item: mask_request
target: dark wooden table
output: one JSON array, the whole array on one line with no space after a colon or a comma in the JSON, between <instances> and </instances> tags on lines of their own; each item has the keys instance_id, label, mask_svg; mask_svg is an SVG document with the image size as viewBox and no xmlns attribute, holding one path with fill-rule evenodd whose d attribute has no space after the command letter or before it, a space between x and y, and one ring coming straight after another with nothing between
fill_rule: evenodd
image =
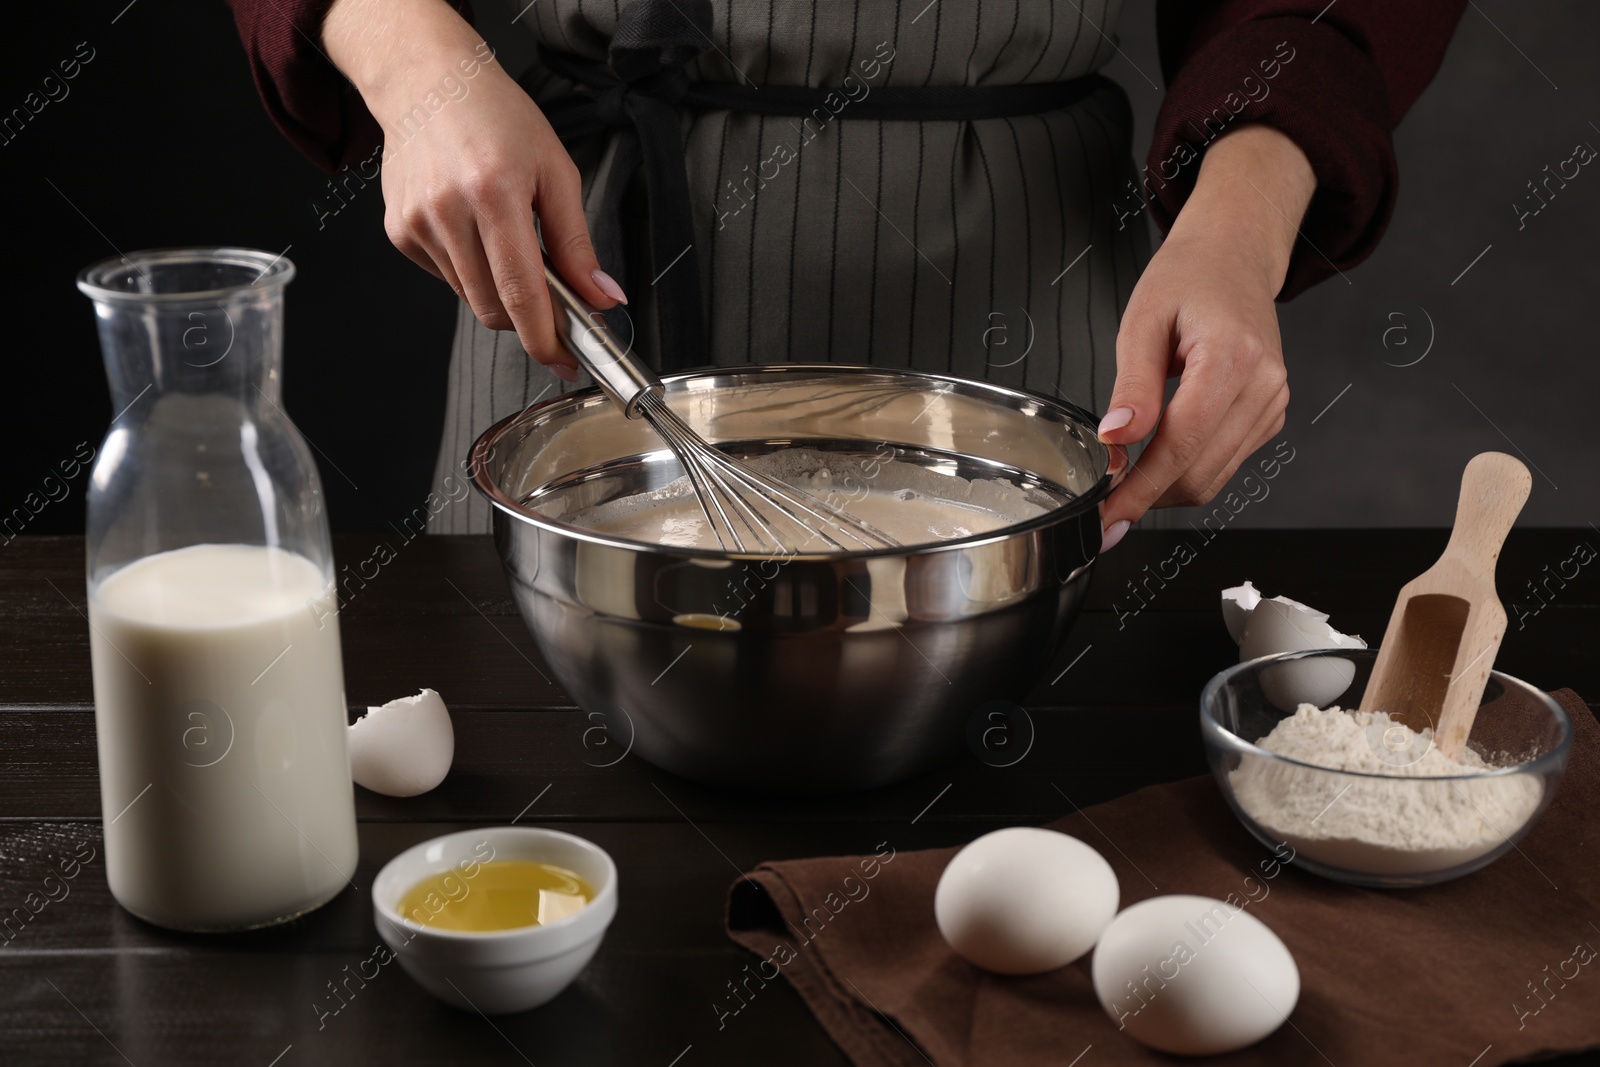
<instances>
[{"instance_id":1,"label":"dark wooden table","mask_svg":"<svg viewBox=\"0 0 1600 1067\"><path fill-rule=\"evenodd\" d=\"M700 787L627 756L613 766L568 696L548 680L486 537L389 538L397 556L350 599L342 618L348 702L357 709L432 686L453 712L458 747L452 774L434 793L402 801L357 790L361 851L356 887L306 919L257 935L202 938L171 935L130 917L110 899L99 857L0 936L0 1064L331 1064L472 1063L570 1065L842 1064L844 1060L787 985L775 982L721 1028L713 1004L750 959L722 935L725 891L738 872L767 859L867 851L889 838L901 849L952 845L1002 825L1040 823L1084 806L1157 782L1206 773L1196 722L1197 695L1208 677L1237 658L1219 617L1218 590L1244 580L1320 607L1340 629L1379 639L1397 588L1432 562L1446 539L1443 531L1225 531L1174 574L1170 561L1180 532L1137 532L1103 561L1087 608L1026 705L1037 735L1025 759L1001 768L969 755L920 779L865 794L806 800L759 798ZM609 849L620 867L622 906L599 954L574 986L544 1009L490 1021L437 1004L393 965L340 1001L330 994L379 944L366 891L380 866L408 845L455 828L514 821L570 828ZM61 856L101 840L81 539L19 537L0 550L0 919L17 914ZM1594 529L1514 532L1500 561L1499 586L1513 616L1498 667L1540 685L1600 698L1600 567L1565 567L1578 543L1600 544ZM340 564L370 559L376 539L338 538ZM1167 577L1139 602L1128 591L1148 568Z\"/></svg>"}]
</instances>

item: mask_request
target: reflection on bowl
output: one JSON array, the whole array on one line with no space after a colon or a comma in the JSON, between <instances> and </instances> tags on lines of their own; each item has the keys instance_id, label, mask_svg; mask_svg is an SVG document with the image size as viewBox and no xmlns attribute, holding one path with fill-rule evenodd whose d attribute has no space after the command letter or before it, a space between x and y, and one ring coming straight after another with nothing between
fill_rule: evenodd
<instances>
[{"instance_id":1,"label":"reflection on bowl","mask_svg":"<svg viewBox=\"0 0 1600 1067\"><path fill-rule=\"evenodd\" d=\"M1097 506L1117 482L1091 415L1069 404L988 384L864 366L782 366L689 373L666 379L666 400L703 437L741 458L797 447L857 458L863 488L883 489L892 469L1007 481L1038 503L1041 514L990 533L910 548L778 557L651 545L597 533L565 519L606 502L663 487L681 476L681 467L646 423L626 418L593 388L537 405L487 430L473 448L473 482L493 502L495 538L518 607L559 682L606 738L667 770L716 784L795 793L864 788L903 779L959 752L968 720L990 701L1019 699L1057 654L1084 595L1101 538Z\"/></svg>"},{"instance_id":2,"label":"reflection on bowl","mask_svg":"<svg viewBox=\"0 0 1600 1067\"><path fill-rule=\"evenodd\" d=\"M505 826L469 830L433 838L402 852L382 868L373 884L374 919L379 933L405 971L425 989L455 1007L488 1015L523 1011L551 1000L573 981L597 950L617 909L617 871L609 855L595 844L571 834L538 828ZM466 893L471 891L473 873L490 860L526 860L551 864L574 872L595 892L592 900L569 916L547 924L481 932L456 931L432 926L400 913L400 903L407 891L429 876L453 871Z\"/></svg>"},{"instance_id":3,"label":"reflection on bowl","mask_svg":"<svg viewBox=\"0 0 1600 1067\"><path fill-rule=\"evenodd\" d=\"M1365 731L1371 757L1361 762L1384 769L1382 773L1318 766L1269 751L1259 743L1296 710L1274 699L1287 672L1310 672L1320 681L1346 677L1345 689L1328 702L1347 708L1358 706L1377 656L1377 649L1329 649L1286 653L1240 663L1214 676L1201 695L1201 731L1213 772L1230 806L1248 830L1271 849L1292 848L1296 863L1327 878L1359 885L1401 887L1443 882L1480 869L1510 850L1548 805L1565 767L1572 735L1571 719L1547 693L1500 672L1492 672L1467 744L1485 766L1443 776L1420 776L1432 742L1417 743L1408 730L1379 721Z\"/></svg>"}]
</instances>

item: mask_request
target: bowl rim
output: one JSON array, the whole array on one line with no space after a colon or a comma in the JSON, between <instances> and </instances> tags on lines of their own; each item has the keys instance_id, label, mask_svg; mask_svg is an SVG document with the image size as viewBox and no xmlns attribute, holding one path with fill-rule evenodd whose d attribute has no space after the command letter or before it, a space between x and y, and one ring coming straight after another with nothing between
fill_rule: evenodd
<instances>
[{"instance_id":1,"label":"bowl rim","mask_svg":"<svg viewBox=\"0 0 1600 1067\"><path fill-rule=\"evenodd\" d=\"M443 942L481 943L514 938L549 938L585 923L594 923L593 915L611 907L616 899L618 877L615 862L606 850L591 840L564 831L532 826L519 827L507 824L455 831L427 838L408 847L389 859L374 877L370 895L375 912L416 936L428 936ZM564 839L594 853L604 864L606 879L593 898L581 909L552 923L539 923L486 931L463 931L432 927L415 921L379 900L379 888L392 868L407 857L434 844L451 838L481 835L488 833L538 840ZM551 931L547 934L539 934L535 931ZM608 917L602 927L610 923Z\"/></svg>"},{"instance_id":2,"label":"bowl rim","mask_svg":"<svg viewBox=\"0 0 1600 1067\"><path fill-rule=\"evenodd\" d=\"M500 436L515 422L554 407L580 405L606 399L598 385L542 400L495 422L478 436L469 452L469 475L475 489L498 511L511 518L582 542L682 559L824 561L907 557L975 547L1028 533L1095 510L1131 467L1131 460L1114 470L1115 446L1107 446L1107 469L1101 472L1094 485L1064 505L1017 523L967 537L921 545L825 552L761 553L662 545L610 536L524 510L489 477L486 465ZM722 367L704 367L663 376L661 381L667 386L702 378L721 376L761 377L811 373L827 376L843 374L874 374L913 378L981 393L985 392L1061 410L1092 431L1097 422L1091 412L1067 400L989 382L971 380L952 375L879 367L870 364L754 363Z\"/></svg>"},{"instance_id":3,"label":"bowl rim","mask_svg":"<svg viewBox=\"0 0 1600 1067\"><path fill-rule=\"evenodd\" d=\"M1233 751L1332 774L1389 781L1444 782L1487 779L1532 773L1558 773L1565 766L1573 739L1574 725L1566 710L1545 691L1522 680L1496 670L1491 670L1490 677L1535 699L1552 713L1561 731L1560 740L1550 751L1528 762L1456 775L1428 776L1393 775L1335 768L1294 759L1260 747L1223 726L1212 713L1217 695L1235 676L1260 669L1271 663L1327 656L1376 659L1378 648L1347 648L1305 649L1278 653L1243 661L1219 672L1206 683L1200 698L1200 715L1203 739L1220 743Z\"/></svg>"}]
</instances>

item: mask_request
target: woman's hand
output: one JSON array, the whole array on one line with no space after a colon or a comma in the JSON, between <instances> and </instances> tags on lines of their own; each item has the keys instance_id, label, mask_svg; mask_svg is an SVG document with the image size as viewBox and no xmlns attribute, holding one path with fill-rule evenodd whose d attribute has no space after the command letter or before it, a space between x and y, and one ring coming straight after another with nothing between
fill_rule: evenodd
<instances>
[{"instance_id":1,"label":"woman's hand","mask_svg":"<svg viewBox=\"0 0 1600 1067\"><path fill-rule=\"evenodd\" d=\"M1149 508L1201 504L1212 499L1249 455L1281 430L1289 397L1274 300L1283 283L1298 226L1316 185L1312 170L1302 151L1282 133L1265 126L1245 126L1218 139L1205 154L1195 187L1165 241L1137 283L1124 314L1117 342L1118 378L1098 436L1107 444L1131 445L1157 432L1119 488L1102 504L1103 551L1112 547ZM1166 380L1181 376L1164 418L1161 412Z\"/></svg>"},{"instance_id":2,"label":"woman's hand","mask_svg":"<svg viewBox=\"0 0 1600 1067\"><path fill-rule=\"evenodd\" d=\"M578 170L538 107L498 64L479 35L443 0L335 0L323 24L323 40L329 56L353 82L385 134L382 179L388 236L400 251L451 286L488 329L516 331L526 352L567 380L576 380L575 362L559 343L533 220L537 213L545 245L559 274L590 303L604 309L627 301L619 285L601 270L584 219Z\"/></svg>"}]
</instances>

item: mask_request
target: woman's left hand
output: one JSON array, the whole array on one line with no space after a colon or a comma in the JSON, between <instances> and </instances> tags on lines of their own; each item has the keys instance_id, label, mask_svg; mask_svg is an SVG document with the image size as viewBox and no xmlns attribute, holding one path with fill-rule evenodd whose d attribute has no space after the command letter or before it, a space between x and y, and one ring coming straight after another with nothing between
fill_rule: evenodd
<instances>
[{"instance_id":1,"label":"woman's left hand","mask_svg":"<svg viewBox=\"0 0 1600 1067\"><path fill-rule=\"evenodd\" d=\"M1282 285L1301 219L1316 184L1304 154L1286 136L1267 126L1245 126L1218 139L1204 157L1196 185L1163 244L1137 283L1124 313L1117 341L1118 376L1099 437L1109 444L1126 446L1156 434L1115 492L1102 504L1103 550L1110 549L1149 508L1201 504L1213 499L1244 461L1282 428L1289 396L1274 301ZM1168 377L1181 379L1163 418L1161 408Z\"/></svg>"}]
</instances>

